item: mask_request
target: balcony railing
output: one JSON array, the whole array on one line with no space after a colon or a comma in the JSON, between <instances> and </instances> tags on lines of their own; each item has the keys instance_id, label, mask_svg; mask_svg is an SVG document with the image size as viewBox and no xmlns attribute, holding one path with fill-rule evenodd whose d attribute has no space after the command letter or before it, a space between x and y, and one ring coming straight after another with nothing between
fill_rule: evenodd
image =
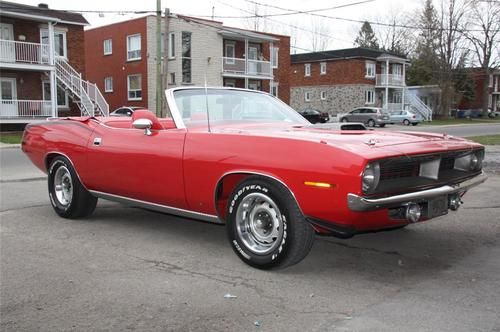
<instances>
[{"instance_id":1,"label":"balcony railing","mask_svg":"<svg viewBox=\"0 0 500 332\"><path fill-rule=\"evenodd\" d=\"M0 99L0 118L20 118L47 117L52 117L51 105L51 101L39 100L12 100Z\"/></svg>"},{"instance_id":2,"label":"balcony railing","mask_svg":"<svg viewBox=\"0 0 500 332\"><path fill-rule=\"evenodd\" d=\"M376 77L376 85L379 86L405 86L405 82L402 75L388 74L377 74Z\"/></svg>"},{"instance_id":3,"label":"balcony railing","mask_svg":"<svg viewBox=\"0 0 500 332\"><path fill-rule=\"evenodd\" d=\"M222 69L223 73L236 76L252 76L266 78L272 78L272 69L271 62L267 61L255 60L249 60L238 58L223 57L222 65Z\"/></svg>"},{"instance_id":4,"label":"balcony railing","mask_svg":"<svg viewBox=\"0 0 500 332\"><path fill-rule=\"evenodd\" d=\"M41 64L45 65L49 64L49 45L36 43L26 42L13 41L9 40L0 40L0 62L22 63L29 64Z\"/></svg>"}]
</instances>

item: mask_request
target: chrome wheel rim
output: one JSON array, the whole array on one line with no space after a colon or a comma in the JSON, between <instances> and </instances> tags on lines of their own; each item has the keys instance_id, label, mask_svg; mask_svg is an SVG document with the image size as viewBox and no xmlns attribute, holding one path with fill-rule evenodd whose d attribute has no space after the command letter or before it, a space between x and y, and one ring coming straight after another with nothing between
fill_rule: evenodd
<instances>
[{"instance_id":1,"label":"chrome wheel rim","mask_svg":"<svg viewBox=\"0 0 500 332\"><path fill-rule=\"evenodd\" d=\"M71 203L73 194L73 188L71 174L66 166L60 166L56 171L54 178L54 188L55 196L59 204L64 205L62 206L67 206Z\"/></svg>"},{"instance_id":2,"label":"chrome wheel rim","mask_svg":"<svg viewBox=\"0 0 500 332\"><path fill-rule=\"evenodd\" d=\"M238 235L245 247L256 254L264 255L269 253L276 249L282 242L284 231L283 217L277 206L271 198L261 193L252 193L243 198L237 209L236 219L236 223Z\"/></svg>"}]
</instances>

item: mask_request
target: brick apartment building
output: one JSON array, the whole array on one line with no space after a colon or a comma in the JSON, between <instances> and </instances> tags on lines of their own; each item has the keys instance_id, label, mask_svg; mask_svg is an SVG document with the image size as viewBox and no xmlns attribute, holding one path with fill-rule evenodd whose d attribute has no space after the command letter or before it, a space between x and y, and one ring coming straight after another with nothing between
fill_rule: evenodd
<instances>
[{"instance_id":1,"label":"brick apartment building","mask_svg":"<svg viewBox=\"0 0 500 332\"><path fill-rule=\"evenodd\" d=\"M427 114L430 110L425 108L423 104L415 95L408 92L405 81L406 66L410 63L407 58L387 52L363 48L345 49L292 55L290 74L291 98L290 105L297 110L315 109L335 115L346 112L354 108L365 106L381 107L389 111L419 108L418 112Z\"/></svg>"},{"instance_id":2,"label":"brick apartment building","mask_svg":"<svg viewBox=\"0 0 500 332\"><path fill-rule=\"evenodd\" d=\"M290 65L290 37L226 27L221 22L177 15L168 17L168 54L164 54L165 45L162 45L162 58L169 60L164 63L162 71L167 75L168 88L182 86L229 86L256 89L271 92L287 103L289 102L288 72ZM91 29L85 32L87 76L100 86L112 109L125 105L146 107L154 111L156 102L156 16L146 16L140 18ZM162 44L165 40L166 26L164 17L162 23Z\"/></svg>"},{"instance_id":3,"label":"brick apartment building","mask_svg":"<svg viewBox=\"0 0 500 332\"><path fill-rule=\"evenodd\" d=\"M74 115L93 115L100 112L106 114L107 105L95 85L82 79L86 66L84 54L84 26L89 24L82 15L68 12L50 9L47 5L30 6L3 1L0 4L0 70L0 123L25 123L38 118Z\"/></svg>"},{"instance_id":4,"label":"brick apartment building","mask_svg":"<svg viewBox=\"0 0 500 332\"><path fill-rule=\"evenodd\" d=\"M456 108L459 110L463 110L482 111L483 103L483 90L486 84L487 85L488 95L488 107L493 111L500 111L500 70L494 70L492 74L488 75L483 68L468 68L467 71L474 82L474 86L475 98L471 100L467 100L464 98L460 98L457 103Z\"/></svg>"}]
</instances>

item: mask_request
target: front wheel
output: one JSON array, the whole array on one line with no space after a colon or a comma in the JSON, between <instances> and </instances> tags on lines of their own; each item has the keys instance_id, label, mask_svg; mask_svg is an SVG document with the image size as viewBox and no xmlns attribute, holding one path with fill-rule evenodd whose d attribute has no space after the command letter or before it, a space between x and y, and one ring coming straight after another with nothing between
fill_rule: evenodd
<instances>
[{"instance_id":1,"label":"front wheel","mask_svg":"<svg viewBox=\"0 0 500 332\"><path fill-rule=\"evenodd\" d=\"M227 210L227 235L233 249L240 259L249 265L261 269L281 268L293 265L301 261L309 252L312 246L314 238L314 231L310 224L306 221L290 192L282 185L265 180L259 177L252 176L240 183L231 194Z\"/></svg>"},{"instance_id":2,"label":"front wheel","mask_svg":"<svg viewBox=\"0 0 500 332\"><path fill-rule=\"evenodd\" d=\"M418 124L418 122L416 122L412 123L413 126L417 126Z\"/></svg>"},{"instance_id":3,"label":"front wheel","mask_svg":"<svg viewBox=\"0 0 500 332\"><path fill-rule=\"evenodd\" d=\"M379 127L384 128L386 124L380 124Z\"/></svg>"},{"instance_id":4,"label":"front wheel","mask_svg":"<svg viewBox=\"0 0 500 332\"><path fill-rule=\"evenodd\" d=\"M97 202L97 198L91 195L82 185L71 163L65 157L59 156L52 161L49 168L48 177L48 189L50 201L56 213L61 217L73 219L89 216L95 209Z\"/></svg>"},{"instance_id":5,"label":"front wheel","mask_svg":"<svg viewBox=\"0 0 500 332\"><path fill-rule=\"evenodd\" d=\"M348 122L348 119L347 118L343 118L342 117L341 122L346 123Z\"/></svg>"}]
</instances>

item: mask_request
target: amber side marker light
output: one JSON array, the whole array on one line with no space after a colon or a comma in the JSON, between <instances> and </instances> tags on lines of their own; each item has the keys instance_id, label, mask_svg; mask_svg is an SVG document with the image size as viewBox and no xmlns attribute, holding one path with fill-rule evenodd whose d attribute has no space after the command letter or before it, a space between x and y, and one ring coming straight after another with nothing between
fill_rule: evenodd
<instances>
[{"instance_id":1,"label":"amber side marker light","mask_svg":"<svg viewBox=\"0 0 500 332\"><path fill-rule=\"evenodd\" d=\"M321 182L305 181L304 184L308 186L318 187L323 188L331 188L336 187L334 186L336 185L332 184Z\"/></svg>"}]
</instances>

